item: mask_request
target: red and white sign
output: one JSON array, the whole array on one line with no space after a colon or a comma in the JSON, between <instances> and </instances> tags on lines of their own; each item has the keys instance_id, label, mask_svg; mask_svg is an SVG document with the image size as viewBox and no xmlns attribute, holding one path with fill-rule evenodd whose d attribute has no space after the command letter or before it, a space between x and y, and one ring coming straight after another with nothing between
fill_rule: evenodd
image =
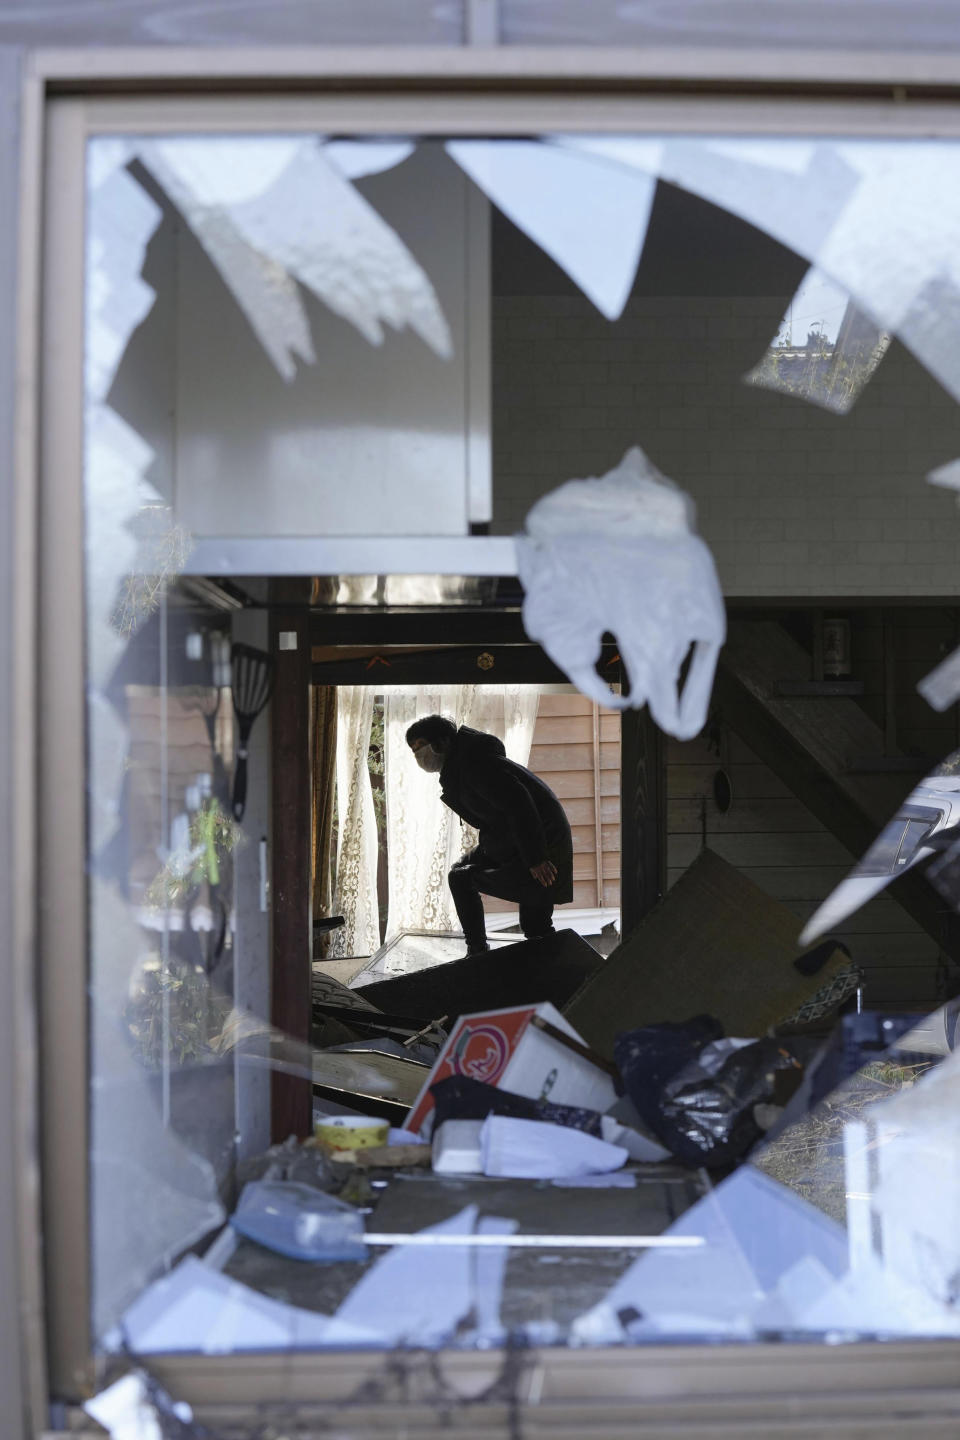
<instances>
[{"instance_id":1,"label":"red and white sign","mask_svg":"<svg viewBox=\"0 0 960 1440\"><path fill-rule=\"evenodd\" d=\"M406 1128L418 1133L430 1128L434 1106L430 1088L439 1081L459 1074L529 1098L607 1111L617 1098L610 1076L530 1023L538 1015L572 1038L582 1039L550 1003L544 1003L460 1017L410 1112Z\"/></svg>"}]
</instances>

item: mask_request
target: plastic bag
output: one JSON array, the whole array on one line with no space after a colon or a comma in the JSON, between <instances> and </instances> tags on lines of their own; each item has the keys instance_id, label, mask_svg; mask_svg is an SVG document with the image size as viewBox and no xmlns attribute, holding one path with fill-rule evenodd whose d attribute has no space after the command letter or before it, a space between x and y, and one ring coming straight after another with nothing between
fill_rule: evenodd
<instances>
[{"instance_id":1,"label":"plastic bag","mask_svg":"<svg viewBox=\"0 0 960 1440\"><path fill-rule=\"evenodd\" d=\"M726 635L725 608L711 553L694 529L694 507L688 496L656 470L638 446L628 451L619 465L602 478L570 481L537 502L526 518L526 533L516 538L518 570L525 592L523 619L528 636L539 643L585 695L611 708L640 708L646 701L660 729L682 740L696 736L705 725L718 655ZM595 670L605 631L614 633L630 683L630 697L614 695ZM692 644L693 654L683 690L679 692L681 670Z\"/></svg>"},{"instance_id":2,"label":"plastic bag","mask_svg":"<svg viewBox=\"0 0 960 1440\"><path fill-rule=\"evenodd\" d=\"M719 1022L700 1016L691 1022L648 1026L617 1037L614 1055L628 1092L643 1118L674 1157L683 1164L713 1168L739 1160L763 1134L754 1114L754 1106L770 1101L773 1092L772 1077L777 1070L797 1067L798 1061L775 1039L747 1040L722 1037Z\"/></svg>"},{"instance_id":3,"label":"plastic bag","mask_svg":"<svg viewBox=\"0 0 960 1440\"><path fill-rule=\"evenodd\" d=\"M287 1181L265 1180L252 1182L245 1186L230 1223L238 1233L284 1256L306 1261L366 1260L363 1216L351 1206L306 1184Z\"/></svg>"}]
</instances>

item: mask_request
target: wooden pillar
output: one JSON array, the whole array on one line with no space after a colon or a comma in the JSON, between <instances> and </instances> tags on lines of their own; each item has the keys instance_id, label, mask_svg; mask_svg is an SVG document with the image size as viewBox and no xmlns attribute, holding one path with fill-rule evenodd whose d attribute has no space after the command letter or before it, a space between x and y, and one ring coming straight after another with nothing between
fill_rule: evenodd
<instances>
[{"instance_id":1,"label":"wooden pillar","mask_svg":"<svg viewBox=\"0 0 960 1440\"><path fill-rule=\"evenodd\" d=\"M622 713L621 744L621 934L626 937L662 897L666 888L666 755L664 738L646 708L639 710L627 710Z\"/></svg>"},{"instance_id":2,"label":"wooden pillar","mask_svg":"<svg viewBox=\"0 0 960 1440\"><path fill-rule=\"evenodd\" d=\"M307 609L270 609L270 647L276 665L271 714L271 921L271 1020L274 1027L304 1047L304 1057L310 1038L311 1008L311 788L309 716L310 652ZM271 1128L274 1141L281 1141L292 1133L305 1138L312 1130L312 1087L308 1078L274 1071L271 1086Z\"/></svg>"}]
</instances>

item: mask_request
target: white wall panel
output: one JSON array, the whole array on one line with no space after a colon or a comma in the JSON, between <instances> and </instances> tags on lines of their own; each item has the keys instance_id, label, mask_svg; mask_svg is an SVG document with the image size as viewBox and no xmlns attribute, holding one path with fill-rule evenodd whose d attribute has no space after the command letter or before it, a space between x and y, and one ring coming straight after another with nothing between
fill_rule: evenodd
<instances>
[{"instance_id":1,"label":"white wall panel","mask_svg":"<svg viewBox=\"0 0 960 1440\"><path fill-rule=\"evenodd\" d=\"M438 358L414 333L388 331L381 347L373 346L350 325L304 292L318 359L287 384L274 370L237 305L194 238L182 226L179 249L178 283L176 512L179 521L196 537L236 536L464 535L468 528L470 469L468 462L468 363L483 373L488 363L488 308L476 306L468 315L467 181L437 146L423 146L410 161L361 183L362 190L413 253L432 281L453 335L453 359Z\"/></svg>"}]
</instances>

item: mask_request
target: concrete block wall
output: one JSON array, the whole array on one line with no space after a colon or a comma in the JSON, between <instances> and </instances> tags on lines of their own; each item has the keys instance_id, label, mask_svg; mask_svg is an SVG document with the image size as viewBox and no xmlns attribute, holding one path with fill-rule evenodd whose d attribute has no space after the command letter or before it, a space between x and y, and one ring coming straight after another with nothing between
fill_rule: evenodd
<instances>
[{"instance_id":1,"label":"concrete block wall","mask_svg":"<svg viewBox=\"0 0 960 1440\"><path fill-rule=\"evenodd\" d=\"M495 295L492 324L493 392L494 531L516 531L534 500L567 479L602 474L618 462L629 445L640 444L659 468L692 494L697 503L700 529L713 551L727 597L960 595L960 515L954 495L925 482L926 472L960 455L960 408L896 341L850 414L840 417L799 399L744 384L741 378L761 357L789 303L789 296L633 296L621 320L609 323L582 296Z\"/></svg>"}]
</instances>

